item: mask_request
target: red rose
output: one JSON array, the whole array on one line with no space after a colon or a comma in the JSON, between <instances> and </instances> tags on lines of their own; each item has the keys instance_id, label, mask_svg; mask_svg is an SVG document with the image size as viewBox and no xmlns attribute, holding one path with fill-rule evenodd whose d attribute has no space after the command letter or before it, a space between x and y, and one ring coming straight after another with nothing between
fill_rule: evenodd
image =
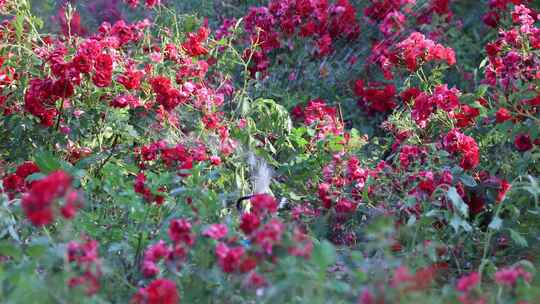
<instances>
[{"instance_id":1,"label":"red rose","mask_svg":"<svg viewBox=\"0 0 540 304\"><path fill-rule=\"evenodd\" d=\"M517 136L516 137L514 143L515 146L518 151L523 152L530 150L533 147L531 139L529 135L527 134L521 134Z\"/></svg>"}]
</instances>

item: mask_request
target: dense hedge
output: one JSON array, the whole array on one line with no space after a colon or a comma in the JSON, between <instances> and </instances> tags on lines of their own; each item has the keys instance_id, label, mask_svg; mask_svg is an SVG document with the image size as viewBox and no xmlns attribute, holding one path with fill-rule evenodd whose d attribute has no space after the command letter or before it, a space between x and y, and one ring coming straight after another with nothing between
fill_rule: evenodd
<instances>
[{"instance_id":1,"label":"dense hedge","mask_svg":"<svg viewBox=\"0 0 540 304\"><path fill-rule=\"evenodd\" d=\"M540 303L540 279L536 270L540 266L539 177L540 139L540 17L532 0L336 0L202 1L128 0L56 1L0 0L0 127L0 302L5 303Z\"/></svg>"}]
</instances>

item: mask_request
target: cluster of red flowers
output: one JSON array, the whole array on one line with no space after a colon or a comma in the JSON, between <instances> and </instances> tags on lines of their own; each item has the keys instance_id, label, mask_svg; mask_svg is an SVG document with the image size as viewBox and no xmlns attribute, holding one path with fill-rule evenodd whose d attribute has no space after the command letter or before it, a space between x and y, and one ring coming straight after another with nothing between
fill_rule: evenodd
<instances>
[{"instance_id":1,"label":"cluster of red flowers","mask_svg":"<svg viewBox=\"0 0 540 304\"><path fill-rule=\"evenodd\" d=\"M401 169L406 170L408 169L411 163L412 162L416 162L421 163L422 159L422 156L427 152L421 147L410 145L405 145L401 147L401 148L399 156L400 165Z\"/></svg>"},{"instance_id":2,"label":"cluster of red flowers","mask_svg":"<svg viewBox=\"0 0 540 304\"><path fill-rule=\"evenodd\" d=\"M27 161L18 166L15 172L7 175L2 179L4 192L8 195L9 199L15 198L16 194L25 192L33 184L26 181L26 178L32 174L40 172L39 167L35 163L31 161Z\"/></svg>"},{"instance_id":3,"label":"cluster of red flowers","mask_svg":"<svg viewBox=\"0 0 540 304\"><path fill-rule=\"evenodd\" d=\"M34 79L30 81L29 87L25 96L25 110L31 114L39 118L41 123L42 124L49 127L54 125L54 119L58 114L55 102L59 97L57 94L68 97L74 92L70 82L66 82L62 80L54 82L50 79L42 80L38 79ZM58 90L53 91L54 87ZM53 87L53 83L57 85Z\"/></svg>"},{"instance_id":4,"label":"cluster of red flowers","mask_svg":"<svg viewBox=\"0 0 540 304\"><path fill-rule=\"evenodd\" d=\"M436 264L434 265L418 269L415 274L410 273L409 269L403 266L401 266L394 270L394 274L391 282L391 286L402 289L406 291L418 291L426 289L430 287L434 280L439 270L441 270L441 265Z\"/></svg>"},{"instance_id":5,"label":"cluster of red flowers","mask_svg":"<svg viewBox=\"0 0 540 304\"><path fill-rule=\"evenodd\" d=\"M363 80L358 80L355 82L354 91L357 96L362 98L358 102L359 106L365 109L366 114L371 115L374 113L387 113L393 110L397 106L396 99L396 87L392 84L370 83L366 86Z\"/></svg>"},{"instance_id":6,"label":"cluster of red flowers","mask_svg":"<svg viewBox=\"0 0 540 304\"><path fill-rule=\"evenodd\" d=\"M447 85L439 85L434 90L433 94L431 94L414 89L407 91L407 97L414 101L413 102L411 114L413 119L420 128L425 128L430 120L432 114L438 109L445 111L451 115L455 115L454 111L458 110L460 106L459 99L460 92L455 88L449 89Z\"/></svg>"},{"instance_id":7,"label":"cluster of red flowers","mask_svg":"<svg viewBox=\"0 0 540 304\"><path fill-rule=\"evenodd\" d=\"M397 63L404 62L406 67L410 72L414 72L422 65L431 61L444 61L449 65L454 65L456 62L455 54L453 50L426 38L423 34L414 31L409 37L396 45L397 49L397 53L395 57L391 58L396 65Z\"/></svg>"},{"instance_id":8,"label":"cluster of red flowers","mask_svg":"<svg viewBox=\"0 0 540 304\"><path fill-rule=\"evenodd\" d=\"M339 243L352 244L357 240L354 232L346 230L343 224L347 222L355 213L359 205L363 203L364 193L372 193L373 187L367 184L368 178L376 179L378 174L387 166L383 160L373 169L366 168L362 166L360 161L356 156L343 153L334 153L331 162L323 167L322 171L323 177L323 181L317 186L318 196L323 205L316 204L315 208L319 209L322 207L324 212L333 211L331 220L333 221L332 232L334 242Z\"/></svg>"},{"instance_id":9,"label":"cluster of red flowers","mask_svg":"<svg viewBox=\"0 0 540 304\"><path fill-rule=\"evenodd\" d=\"M459 297L459 301L463 304L484 303L484 299L481 298L479 299L474 298L473 291L476 286L480 283L480 275L476 272L474 272L469 274L462 277L457 281L456 288L461 294Z\"/></svg>"},{"instance_id":10,"label":"cluster of red flowers","mask_svg":"<svg viewBox=\"0 0 540 304\"><path fill-rule=\"evenodd\" d=\"M507 95L520 90L521 83L531 83L540 78L538 71L540 60L534 51L540 48L540 28L533 25L538 19L538 14L531 9L523 5L516 5L511 14L513 25L509 30L500 30L498 39L486 45L486 51L489 60L485 70L484 79L485 83L491 86L499 85ZM494 100L501 105L496 113L495 122L500 123L511 120L514 124L523 120L528 114L535 113L540 105L538 90L537 86L528 86L528 93L535 94L533 98L515 101L502 102L502 97L495 95ZM514 143L516 149L522 153L533 148L533 143L529 134L523 133L516 135ZM496 8L506 10L509 1L491 4ZM526 45L531 51L523 51ZM514 1L513 4L519 4L523 1ZM539 141L533 141L536 145Z\"/></svg>"},{"instance_id":11,"label":"cluster of red flowers","mask_svg":"<svg viewBox=\"0 0 540 304\"><path fill-rule=\"evenodd\" d=\"M0 57L0 110L4 109L3 110L3 114L7 116L11 114L14 110L5 104L9 96L3 95L2 92L5 88L10 86L12 82L18 78L18 76L14 68L8 66L2 67L6 58L1 56Z\"/></svg>"},{"instance_id":12,"label":"cluster of red flowers","mask_svg":"<svg viewBox=\"0 0 540 304\"><path fill-rule=\"evenodd\" d=\"M216 247L216 256L218 260L218 264L224 273L233 273L238 272L242 274L247 274L246 279L246 284L256 287L264 286L267 283L264 277L256 272L257 264L265 257L272 261L275 259L274 254L274 247L281 244L285 225L282 221L273 216L277 211L277 203L274 197L267 194L256 194L250 199L251 207L250 211L245 211L241 217L239 227L240 229L254 246L245 247L242 245L232 245L238 241L231 239L227 242L219 242ZM300 229L296 228L293 237L295 244L291 246L287 249L291 255L309 258L311 254L312 244L309 239ZM224 237L224 232L219 234Z\"/></svg>"},{"instance_id":13,"label":"cluster of red flowers","mask_svg":"<svg viewBox=\"0 0 540 304\"><path fill-rule=\"evenodd\" d=\"M154 202L158 205L162 205L165 199L164 195L154 194L152 191L146 184L147 178L144 172L140 172L135 178L134 187L134 191L142 196L146 202ZM166 190L164 187L160 187L157 191L162 193Z\"/></svg>"},{"instance_id":14,"label":"cluster of red flowers","mask_svg":"<svg viewBox=\"0 0 540 304\"><path fill-rule=\"evenodd\" d=\"M273 50L280 48L294 37L313 39L315 48L314 55L319 56L326 56L333 52L333 42L342 38L350 40L357 38L360 32L360 27L356 17L356 9L346 0L339 0L330 5L327 0L308 1L304 0L272 0L267 6L251 7L245 18L245 29L249 35L249 39L253 45L260 46L260 50L252 52L248 49L244 54L245 58L252 58L253 62L249 70L253 73L265 71L269 64L267 54ZM293 46L289 43L289 47Z\"/></svg>"},{"instance_id":15,"label":"cluster of red flowers","mask_svg":"<svg viewBox=\"0 0 540 304\"><path fill-rule=\"evenodd\" d=\"M161 140L135 149L135 153L139 162L140 169L148 169L161 163L168 169L172 169L177 171L179 176L185 177L189 175L186 171L192 169L195 164L205 161L209 161L213 165L219 165L222 159L218 156L208 156L205 145L199 143L190 148L180 144L171 147L163 140ZM141 194L147 202L155 202L158 204L162 204L164 200L164 196L153 194L150 188L146 185L147 181L147 177L142 170L136 177L134 185L135 192ZM165 187L160 187L157 191L162 192L166 191Z\"/></svg>"},{"instance_id":16,"label":"cluster of red flowers","mask_svg":"<svg viewBox=\"0 0 540 304\"><path fill-rule=\"evenodd\" d=\"M366 7L364 11L364 15L373 21L381 21L385 20L387 16L393 12L399 12L403 7L406 11L410 11L410 8L405 6L415 3L415 0L370 0L370 5Z\"/></svg>"},{"instance_id":17,"label":"cluster of red flowers","mask_svg":"<svg viewBox=\"0 0 540 304\"><path fill-rule=\"evenodd\" d=\"M512 4L517 5L523 4L527 4L531 0L489 0L489 11L485 14L482 17L484 23L489 26L495 28L499 26L500 19L502 14L508 10L508 6Z\"/></svg>"},{"instance_id":18,"label":"cluster of red flowers","mask_svg":"<svg viewBox=\"0 0 540 304\"><path fill-rule=\"evenodd\" d=\"M409 179L417 183L416 187L408 193L417 198L417 202L420 203L427 197L431 196L438 187L445 187L442 189L447 189L451 185L453 180L453 176L449 170L444 170L440 172L435 172L427 170L423 170L416 173L412 175ZM420 211L420 205L416 205L414 210L409 210L418 215ZM445 205L441 206L445 208Z\"/></svg>"},{"instance_id":19,"label":"cluster of red flowers","mask_svg":"<svg viewBox=\"0 0 540 304\"><path fill-rule=\"evenodd\" d=\"M525 282L532 282L532 277L531 273L530 273L519 266L513 266L500 269L494 275L496 283L502 285L510 287L514 287L516 284L518 279L522 277Z\"/></svg>"},{"instance_id":20,"label":"cluster of red flowers","mask_svg":"<svg viewBox=\"0 0 540 304\"><path fill-rule=\"evenodd\" d=\"M245 211L240 218L239 229L255 244L259 245L262 250L257 253L254 249L252 253L248 253L242 245L233 247L223 242L218 243L216 247L216 256L219 264L223 272L230 273L234 272L249 273L253 271L257 267L258 259L265 255L272 256L272 252L273 246L281 241L284 225L280 220L271 216L277 212L278 205L275 198L267 194L256 194L250 199L251 207L250 211ZM265 219L269 219L266 225L261 225ZM259 280L259 283L263 284L265 280ZM230 243L234 243L234 240L229 240ZM252 272L248 277L254 276ZM256 274L256 278L261 278Z\"/></svg>"},{"instance_id":21,"label":"cluster of red flowers","mask_svg":"<svg viewBox=\"0 0 540 304\"><path fill-rule=\"evenodd\" d=\"M49 127L54 125L54 118L58 116L63 109L68 107L69 103L68 99L74 95L76 87L80 85L84 75L89 75L95 87L109 87L112 82L113 70L117 57L114 50L141 39L143 29L149 25L148 20L129 25L123 21L119 21L113 25L105 23L100 27L98 34L82 41L77 47L77 51L69 62L65 61L69 51L64 42L58 40L48 39L48 45L37 49L36 52L44 61L48 63L52 71L53 77L43 79L35 78L30 80L29 87L25 95L25 111L39 118L42 124ZM60 99L62 100L62 108L58 109L55 102ZM125 76L119 78L119 82L126 85L127 81ZM59 116L57 123L61 122ZM140 75L135 75L140 78Z\"/></svg>"},{"instance_id":22,"label":"cluster of red flowers","mask_svg":"<svg viewBox=\"0 0 540 304\"><path fill-rule=\"evenodd\" d=\"M156 279L150 283L147 287L139 289L139 290L133 297L130 302L132 304L178 304L180 300L180 297L174 281L167 279Z\"/></svg>"},{"instance_id":23,"label":"cluster of red flowers","mask_svg":"<svg viewBox=\"0 0 540 304\"><path fill-rule=\"evenodd\" d=\"M324 167L322 171L324 182L318 185L318 194L323 204L324 208L328 209L332 207L332 202L336 202L335 208L337 212L346 213L350 213L355 211L358 203L361 199L361 195L364 189L367 179L370 175L373 176L377 173L361 167L360 162L355 156L349 156L342 154L334 154L332 162ZM342 189L346 187L352 187L352 199L341 196L343 195ZM330 189L335 188L335 190Z\"/></svg>"},{"instance_id":24,"label":"cluster of red flowers","mask_svg":"<svg viewBox=\"0 0 540 304\"><path fill-rule=\"evenodd\" d=\"M462 133L457 129L453 129L444 137L443 142L444 148L449 152L453 154L459 154L461 157L460 165L463 169L467 170L475 168L479 163L479 150L478 146L476 142L473 138Z\"/></svg>"},{"instance_id":25,"label":"cluster of red flowers","mask_svg":"<svg viewBox=\"0 0 540 304\"><path fill-rule=\"evenodd\" d=\"M472 129L481 113L478 107L460 103L461 91L424 75L423 67L429 63L456 65L454 50L439 43L437 28L428 34L405 31L409 13L414 15L418 24L428 23L433 13L451 19L449 0L429 0L426 8L413 12L414 0L370 0L364 12L367 22L377 23L384 40L374 42L368 63L376 62L382 70L385 81L356 80L353 91L359 99L357 103L368 115L392 113L402 103L410 107L412 120L417 128L401 130L392 125L396 137L389 150L395 153L370 169L358 157L343 151L350 140L339 110L318 97L294 108L291 115L315 132L311 144L338 137L343 148L322 144L322 154L333 158L322 167L322 179L308 180L308 187L315 189L318 200L295 207L291 217L328 215L334 234L341 236L346 232L346 239L331 238L336 244L353 243L357 236L345 227L350 219L361 212L365 198L375 197L381 188L392 191L390 196L399 208L383 210L421 217L421 202L432 201L438 189L447 190L453 187L469 207L470 215L478 215L487 209L487 198L501 204L512 187L508 181L479 170L480 150L474 138L464 134ZM148 37L149 44L138 50L127 49L127 45L141 42L149 21L129 24L121 20L113 24L103 22L97 34L89 36L76 12L70 21L65 18L65 8L61 8L60 24L66 37L60 38L43 37L46 44L34 51L42 59L45 76L21 78L29 81L24 96L24 110L38 119L42 125L70 132L66 122L70 110L77 119L85 113L76 109L85 101L81 88L97 90L114 113L128 113L159 121L151 126L151 131L171 127L183 135L179 142L147 141L135 149L135 159L141 170L134 180L134 190L148 202L163 204L168 187L150 185L154 169L172 171L182 178L188 177L193 166L205 162L218 167L222 158L233 153L238 144L229 133L231 129L223 105L234 89L229 80L213 70L218 59L212 58L210 32L207 22L176 45L165 38L161 41ZM198 222L175 218L168 223L168 241L158 240L145 250L140 269L146 279L165 276L164 267L177 271L194 250L198 236L206 236L215 249L215 265L224 273L240 276L251 287L267 286L265 265L275 263L282 252L308 259L314 246L310 238L298 225L287 234L288 225L278 215L278 202L271 194L254 194L239 216L235 229L223 223L210 224L198 235ZM249 47L242 56L250 61L250 73L267 71L272 53L285 48L296 49L295 40L311 41L312 56L323 57L332 54L338 40L354 40L361 34L356 9L348 0L271 0L267 6L252 7L244 20ZM498 40L485 47L489 57L484 82L491 86L503 86L505 93L516 92L523 82L532 83L540 78L539 59L534 50L540 49L540 29L534 25L540 18L520 0L490 0L491 13L484 18L487 24L496 26L500 17L499 11L506 10L509 4L515 4L511 17L514 28L500 31ZM27 181L28 177L41 171L33 162L26 162L2 179L3 189L11 200L22 192L21 208L34 226L52 224L57 212L69 220L81 206L79 195L72 187L72 178L64 171L56 171L36 181ZM96 241L85 237L83 242L69 242L66 257L80 274L69 280L69 287L84 286L89 295L98 292L101 269ZM132 298L132 303L178 303L180 298L175 281L160 277L141 289ZM433 265L411 273L407 267L396 268L390 285L401 290L413 291L428 289L441 265ZM501 106L495 115L495 122L520 122L540 105L539 89L531 85L529 89L536 97L524 100L510 110ZM519 279L529 282L532 275L520 267L501 268L495 275L495 283L513 288ZM471 273L456 282L462 303L474 301L473 289L480 281L479 273ZM527 133L518 133L514 141L515 149L524 153L540 143ZM431 134L435 113L446 113L454 125L450 131L443 125L441 134ZM0 68L0 91L20 80L11 67ZM423 169L424 165L438 165L444 162L458 163L474 180L465 185L461 170L451 171L448 167ZM75 162L93 151L74 147L68 137L67 161ZM194 115L201 132L196 140L190 126L181 127L180 118ZM413 86L417 78L389 83L399 75L396 70L419 78L423 91ZM227 36L235 22L229 18L216 34L216 38ZM432 206L451 209L450 199L437 197ZM4 106L8 96L0 96L0 106L7 114L16 110ZM363 303L373 303L373 296L366 290L361 297ZM144 0L148 9L161 4L161 0ZM402 198L413 198L413 206L403 206ZM431 152L445 149L444 158L436 153L432 164ZM140 0L123 0L132 7L140 5ZM132 52L145 57L139 62L131 58ZM240 120L239 129L245 128L246 120ZM478 103L487 108L487 101L481 99ZM320 146L309 145L310 153Z\"/></svg>"},{"instance_id":26,"label":"cluster of red flowers","mask_svg":"<svg viewBox=\"0 0 540 304\"><path fill-rule=\"evenodd\" d=\"M145 4L147 8L153 8L153 7L161 4L161 0L145 0ZM140 0L124 0L124 2L128 4L130 7L134 8L138 7Z\"/></svg>"},{"instance_id":27,"label":"cluster of red flowers","mask_svg":"<svg viewBox=\"0 0 540 304\"><path fill-rule=\"evenodd\" d=\"M208 54L208 50L204 47L203 43L208 39L210 32L209 28L202 26L204 27L200 27L197 33L188 33L186 41L182 44L182 48L189 56L194 57L202 56Z\"/></svg>"},{"instance_id":28,"label":"cluster of red flowers","mask_svg":"<svg viewBox=\"0 0 540 304\"><path fill-rule=\"evenodd\" d=\"M489 61L485 71L485 80L487 84L494 85L501 84L502 88L507 91L513 91L518 84L522 81L530 82L540 78L540 73L538 73L538 56L533 52L528 52L524 53L523 49L525 45L533 49L540 49L540 28L533 26L537 16L530 9L522 5L517 5L512 12L512 17L515 26L507 30L501 30L497 40L486 45L486 51Z\"/></svg>"},{"instance_id":29,"label":"cluster of red flowers","mask_svg":"<svg viewBox=\"0 0 540 304\"><path fill-rule=\"evenodd\" d=\"M403 24L406 17L404 14L415 16L417 24L425 24L431 22L431 16L434 14L441 16L446 16L446 20L449 22L453 14L450 10L449 4L451 0L435 0L418 2L415 0L370 0L370 5L365 8L364 14L371 22L379 22L381 32L386 35L390 33L384 30L389 23Z\"/></svg>"},{"instance_id":30,"label":"cluster of red flowers","mask_svg":"<svg viewBox=\"0 0 540 304\"><path fill-rule=\"evenodd\" d=\"M431 23L432 15L446 16L446 22L450 22L452 15L449 6L449 0L435 0L419 3L414 0L370 0L371 4L365 9L364 13L371 21L379 23L379 31L383 34L384 39L373 42L371 53L368 57L367 64L377 64L383 72L385 78L390 80L394 78L392 67L404 65L409 71L415 71L422 65L430 61L441 62L445 62L449 65L454 65L456 61L455 54L453 50L436 43L419 32L410 33L409 37L400 42L396 42L403 36L406 24L409 16L415 16L417 24L427 24Z\"/></svg>"},{"instance_id":31,"label":"cluster of red flowers","mask_svg":"<svg viewBox=\"0 0 540 304\"><path fill-rule=\"evenodd\" d=\"M168 263L168 265L173 265L177 268L179 268L186 258L190 248L194 245L195 240L195 236L192 231L192 225L187 219L175 219L170 221L168 232L172 244L168 245L162 240L152 245L145 251L144 258L141 269L144 276L148 278L157 276L160 270L158 264L160 261L165 259Z\"/></svg>"},{"instance_id":32,"label":"cluster of red flowers","mask_svg":"<svg viewBox=\"0 0 540 304\"><path fill-rule=\"evenodd\" d=\"M157 76L150 80L152 87L157 96L156 100L159 104L163 106L166 111L170 111L179 105L183 104L189 96L189 92L181 91L172 87L170 79L162 76Z\"/></svg>"},{"instance_id":33,"label":"cluster of red flowers","mask_svg":"<svg viewBox=\"0 0 540 304\"><path fill-rule=\"evenodd\" d=\"M317 133L315 137L318 140L323 139L329 135L342 135L344 131L344 127L338 115L337 109L334 107L328 106L324 100L319 98L311 100L303 107L300 105L296 106L292 111L292 115L297 119L302 121L305 125L313 127Z\"/></svg>"},{"instance_id":34,"label":"cluster of red flowers","mask_svg":"<svg viewBox=\"0 0 540 304\"><path fill-rule=\"evenodd\" d=\"M81 204L78 193L71 188L71 184L72 178L66 173L62 171L56 171L39 180L32 183L28 192L23 195L21 204L24 212L33 225L40 226L49 224L54 220L55 206L54 202L59 199L63 199L64 203L59 210L64 218L69 219L73 218Z\"/></svg>"},{"instance_id":35,"label":"cluster of red flowers","mask_svg":"<svg viewBox=\"0 0 540 304\"><path fill-rule=\"evenodd\" d=\"M201 235L218 241L215 248L217 263L224 273L233 273L246 274L246 284L256 287L260 287L266 284L264 277L256 272L257 264L265 257L271 260L275 259L273 250L276 245L281 245L285 224L274 216L277 211L277 202L272 196L265 194L255 194L250 200L251 210L243 213L240 220L239 228L255 246L246 247L238 241L238 237L227 237L229 231L226 225L219 223L209 225L201 234ZM145 252L141 270L145 277L154 277L159 274L160 269L158 263L162 260L166 260L168 265L174 265L179 266L187 257L189 249L194 245L196 236L192 231L192 224L185 219L175 219L170 222L168 233L173 245L168 245L165 241L161 240L147 248ZM295 228L293 236L295 243L287 249L291 255L309 258L313 246L310 239L300 229ZM143 302L141 296L148 291L148 287L142 290L133 298Z\"/></svg>"},{"instance_id":36,"label":"cluster of red flowers","mask_svg":"<svg viewBox=\"0 0 540 304\"><path fill-rule=\"evenodd\" d=\"M76 264L76 271L80 272L80 275L70 279L68 283L69 287L85 286L86 293L90 295L94 294L99 290L100 286L99 280L102 274L101 267L101 262L99 261L98 248L98 242L89 238L85 238L84 242L80 243L73 241L69 242L67 249L67 254L68 262Z\"/></svg>"},{"instance_id":37,"label":"cluster of red flowers","mask_svg":"<svg viewBox=\"0 0 540 304\"><path fill-rule=\"evenodd\" d=\"M146 168L154 161L157 161L159 155L159 160L168 168L174 168L178 170L187 169L191 169L194 163L196 163L208 160L205 145L200 144L190 149L180 143L170 148L166 141L162 140L143 146L140 148L135 149L135 152L140 159L139 166L142 170Z\"/></svg>"}]
</instances>

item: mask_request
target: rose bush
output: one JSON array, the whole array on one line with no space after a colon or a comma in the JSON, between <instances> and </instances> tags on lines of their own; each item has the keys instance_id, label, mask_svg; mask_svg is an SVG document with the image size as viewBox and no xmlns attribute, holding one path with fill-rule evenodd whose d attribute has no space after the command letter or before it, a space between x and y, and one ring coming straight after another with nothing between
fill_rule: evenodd
<instances>
[{"instance_id":1,"label":"rose bush","mask_svg":"<svg viewBox=\"0 0 540 304\"><path fill-rule=\"evenodd\" d=\"M152 1L17 1L0 1L3 20L0 26L0 204L0 300L7 303L357 303L535 303L540 302L539 217L540 99L540 15L533 1L386 0Z\"/></svg>"}]
</instances>

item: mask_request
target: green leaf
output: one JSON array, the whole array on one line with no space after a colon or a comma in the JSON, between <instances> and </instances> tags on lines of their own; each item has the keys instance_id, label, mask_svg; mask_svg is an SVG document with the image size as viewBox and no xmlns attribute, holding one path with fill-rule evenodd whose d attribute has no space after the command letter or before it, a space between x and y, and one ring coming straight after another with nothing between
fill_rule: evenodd
<instances>
[{"instance_id":1,"label":"green leaf","mask_svg":"<svg viewBox=\"0 0 540 304\"><path fill-rule=\"evenodd\" d=\"M21 259L22 254L21 250L19 247L12 244L6 241L4 241L0 243L0 254L2 255L11 257L17 260Z\"/></svg>"},{"instance_id":2,"label":"green leaf","mask_svg":"<svg viewBox=\"0 0 540 304\"><path fill-rule=\"evenodd\" d=\"M461 176L460 179L463 183L465 186L470 187L476 187L477 185L476 181L469 175L464 174L464 175Z\"/></svg>"},{"instance_id":3,"label":"green leaf","mask_svg":"<svg viewBox=\"0 0 540 304\"><path fill-rule=\"evenodd\" d=\"M18 14L11 24L15 27L16 36L20 38L22 34L24 29L24 16Z\"/></svg>"},{"instance_id":4,"label":"green leaf","mask_svg":"<svg viewBox=\"0 0 540 304\"><path fill-rule=\"evenodd\" d=\"M447 195L448 197L452 203L452 204L461 215L467 218L468 216L468 206L457 192L456 188L452 187L448 189Z\"/></svg>"},{"instance_id":5,"label":"green leaf","mask_svg":"<svg viewBox=\"0 0 540 304\"><path fill-rule=\"evenodd\" d=\"M321 241L323 242L317 244L314 249L313 254L313 261L323 269L334 263L336 259L336 254L334 246L326 240Z\"/></svg>"},{"instance_id":6,"label":"green leaf","mask_svg":"<svg viewBox=\"0 0 540 304\"><path fill-rule=\"evenodd\" d=\"M44 254L47 250L47 246L45 245L37 244L35 245L30 245L26 250L27 254L31 257L34 258L38 258Z\"/></svg>"},{"instance_id":7,"label":"green leaf","mask_svg":"<svg viewBox=\"0 0 540 304\"><path fill-rule=\"evenodd\" d=\"M528 247L528 243L526 239L518 232L514 230L509 228L508 230L510 231L510 236L514 242L520 246L524 247Z\"/></svg>"},{"instance_id":8,"label":"green leaf","mask_svg":"<svg viewBox=\"0 0 540 304\"><path fill-rule=\"evenodd\" d=\"M43 151L38 153L34 159L35 162L38 166L42 172L47 174L52 172L58 170L62 169L66 171L71 171L72 166L68 163L55 157L51 152L47 151Z\"/></svg>"},{"instance_id":9,"label":"green leaf","mask_svg":"<svg viewBox=\"0 0 540 304\"><path fill-rule=\"evenodd\" d=\"M485 85L480 85L477 90L476 95L479 97L483 97L486 93L489 87L490 86L483 84Z\"/></svg>"}]
</instances>

